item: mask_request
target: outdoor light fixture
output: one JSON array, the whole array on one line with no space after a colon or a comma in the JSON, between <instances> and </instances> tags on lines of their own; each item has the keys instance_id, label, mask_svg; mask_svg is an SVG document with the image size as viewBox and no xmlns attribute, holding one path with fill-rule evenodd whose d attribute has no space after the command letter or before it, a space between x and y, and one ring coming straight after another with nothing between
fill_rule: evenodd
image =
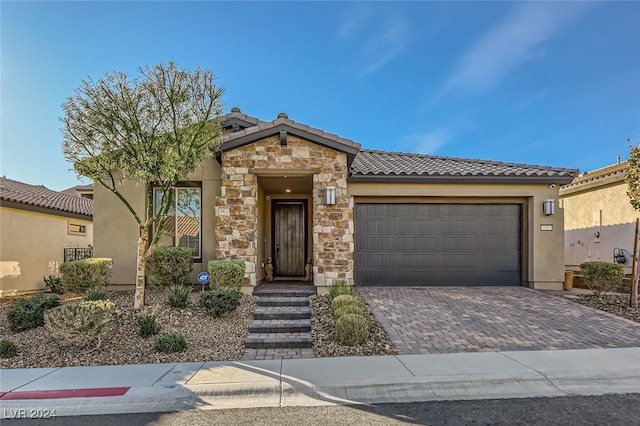
<instances>
[{"instance_id":1,"label":"outdoor light fixture","mask_svg":"<svg viewBox=\"0 0 640 426\"><path fill-rule=\"evenodd\" d=\"M326 190L326 205L335 205L336 201L336 188L334 187L327 187Z\"/></svg>"},{"instance_id":2,"label":"outdoor light fixture","mask_svg":"<svg viewBox=\"0 0 640 426\"><path fill-rule=\"evenodd\" d=\"M544 214L548 216L556 214L555 213L555 200L553 199L547 199L543 201L543 210Z\"/></svg>"}]
</instances>

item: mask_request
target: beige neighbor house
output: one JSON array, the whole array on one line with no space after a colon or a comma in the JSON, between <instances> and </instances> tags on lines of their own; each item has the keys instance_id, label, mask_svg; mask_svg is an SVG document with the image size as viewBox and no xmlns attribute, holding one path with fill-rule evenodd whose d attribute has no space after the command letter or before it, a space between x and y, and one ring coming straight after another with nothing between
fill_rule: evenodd
<instances>
[{"instance_id":1,"label":"beige neighbor house","mask_svg":"<svg viewBox=\"0 0 640 426\"><path fill-rule=\"evenodd\" d=\"M90 199L51 190L41 185L32 185L8 179L3 176L0 180L0 297L4 296L43 290L45 285L42 277L57 273L57 268L64 260L64 249L86 249L93 244L93 203Z\"/></svg>"},{"instance_id":2,"label":"beige neighbor house","mask_svg":"<svg viewBox=\"0 0 640 426\"><path fill-rule=\"evenodd\" d=\"M209 259L239 259L246 262L245 289L249 290L266 279L265 266L271 259L275 280L302 279L308 262L313 282L320 292L337 279L364 286L507 285L561 289L563 280L563 214L557 209L558 187L571 181L578 170L530 165L367 150L355 142L291 120L283 113L270 123L245 115L235 108L221 119L224 135L216 157L176 187L173 227L164 239L170 244L196 247L195 274L206 270ZM95 255L114 258L113 284L134 284L137 230L134 220L113 194L95 186ZM139 212L144 212L145 188L128 181L121 187ZM188 216L199 224L197 228L179 226L186 220L180 216Z\"/></svg>"},{"instance_id":3,"label":"beige neighbor house","mask_svg":"<svg viewBox=\"0 0 640 426\"><path fill-rule=\"evenodd\" d=\"M560 199L564 207L565 233L564 253L566 269L577 271L581 263L588 261L598 261L617 262L624 265L626 274L631 274L632 258L634 242L635 223L640 214L630 205L625 178L629 166L626 161L582 174L560 189Z\"/></svg>"}]
</instances>

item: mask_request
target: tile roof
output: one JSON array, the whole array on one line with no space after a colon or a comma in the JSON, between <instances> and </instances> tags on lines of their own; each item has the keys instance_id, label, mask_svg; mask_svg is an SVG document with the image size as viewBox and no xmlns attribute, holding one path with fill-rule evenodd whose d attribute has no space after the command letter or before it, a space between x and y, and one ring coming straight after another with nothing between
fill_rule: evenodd
<instances>
[{"instance_id":1,"label":"tile roof","mask_svg":"<svg viewBox=\"0 0 640 426\"><path fill-rule=\"evenodd\" d=\"M568 189L582 186L586 184L593 183L607 179L607 181L616 180L616 181L625 179L626 173L628 169L628 164L627 160L622 162L618 163L588 172L585 172L576 177L570 184L563 186L563 189Z\"/></svg>"},{"instance_id":2,"label":"tile roof","mask_svg":"<svg viewBox=\"0 0 640 426\"><path fill-rule=\"evenodd\" d=\"M86 185L77 185L73 187L68 188L62 191L61 192L73 195L77 195L78 192L92 192L93 190L93 186L92 184L88 184Z\"/></svg>"},{"instance_id":3,"label":"tile roof","mask_svg":"<svg viewBox=\"0 0 640 426\"><path fill-rule=\"evenodd\" d=\"M200 235L200 217L178 216L177 220L178 222L178 230L177 228L178 239L185 235L193 237ZM175 226L176 220L176 216L169 215L166 218L162 233L169 235L174 236L176 232Z\"/></svg>"},{"instance_id":4,"label":"tile roof","mask_svg":"<svg viewBox=\"0 0 640 426\"><path fill-rule=\"evenodd\" d=\"M224 125L225 122L229 122L235 120L239 120L255 126L265 122L255 117L249 116L241 112L239 108L235 107L230 110L232 111L228 113L219 117L219 121Z\"/></svg>"},{"instance_id":5,"label":"tile roof","mask_svg":"<svg viewBox=\"0 0 640 426\"><path fill-rule=\"evenodd\" d=\"M6 201L70 213L86 216L93 217L93 200L57 191L51 190L42 185L32 185L2 177L0 179L0 201Z\"/></svg>"},{"instance_id":6,"label":"tile roof","mask_svg":"<svg viewBox=\"0 0 640 426\"><path fill-rule=\"evenodd\" d=\"M558 183L569 182L577 175L579 170L535 165L509 163L471 159L436 156L417 154L368 150L361 150L356 157L350 169L352 177L384 177L388 178L397 177L406 177L423 178L424 180L450 178L473 178L487 180L503 178L512 179L540 180L555 179Z\"/></svg>"}]
</instances>

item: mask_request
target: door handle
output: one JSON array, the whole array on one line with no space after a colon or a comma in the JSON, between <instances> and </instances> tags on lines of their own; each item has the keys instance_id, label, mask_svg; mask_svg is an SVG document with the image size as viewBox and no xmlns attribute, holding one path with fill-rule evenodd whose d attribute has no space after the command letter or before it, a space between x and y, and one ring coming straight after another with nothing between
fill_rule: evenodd
<instances>
[{"instance_id":1,"label":"door handle","mask_svg":"<svg viewBox=\"0 0 640 426\"><path fill-rule=\"evenodd\" d=\"M278 241L276 244L276 256L279 257L280 244Z\"/></svg>"}]
</instances>

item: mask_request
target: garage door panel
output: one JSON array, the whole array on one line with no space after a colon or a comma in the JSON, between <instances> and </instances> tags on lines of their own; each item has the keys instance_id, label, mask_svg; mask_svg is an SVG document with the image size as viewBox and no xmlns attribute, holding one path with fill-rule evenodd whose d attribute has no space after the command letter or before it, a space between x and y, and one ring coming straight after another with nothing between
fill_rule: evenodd
<instances>
[{"instance_id":1,"label":"garage door panel","mask_svg":"<svg viewBox=\"0 0 640 426\"><path fill-rule=\"evenodd\" d=\"M356 281L362 285L519 285L521 278L521 206L517 204L356 204Z\"/></svg>"}]
</instances>

